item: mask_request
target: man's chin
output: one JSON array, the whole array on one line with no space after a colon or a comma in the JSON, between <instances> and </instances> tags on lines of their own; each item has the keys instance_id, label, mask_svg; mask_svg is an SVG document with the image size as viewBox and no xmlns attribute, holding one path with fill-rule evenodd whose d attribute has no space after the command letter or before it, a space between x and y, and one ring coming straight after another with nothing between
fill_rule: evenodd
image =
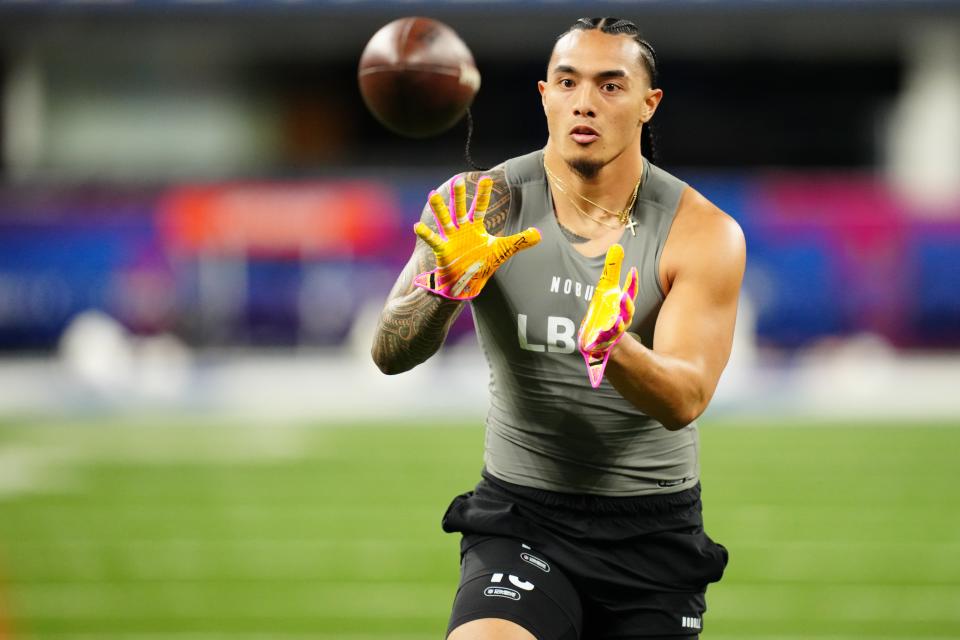
<instances>
[{"instance_id":1,"label":"man's chin","mask_svg":"<svg viewBox=\"0 0 960 640\"><path fill-rule=\"evenodd\" d=\"M602 160L591 155L578 154L573 156L565 158L564 159L569 168L576 173L582 178L589 179L595 178L606 163Z\"/></svg>"}]
</instances>

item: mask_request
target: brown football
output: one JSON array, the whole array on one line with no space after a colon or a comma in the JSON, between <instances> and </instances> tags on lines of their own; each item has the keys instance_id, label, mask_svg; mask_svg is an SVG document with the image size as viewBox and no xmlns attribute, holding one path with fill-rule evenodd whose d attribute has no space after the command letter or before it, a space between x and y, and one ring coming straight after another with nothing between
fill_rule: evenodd
<instances>
[{"instance_id":1,"label":"brown football","mask_svg":"<svg viewBox=\"0 0 960 640\"><path fill-rule=\"evenodd\" d=\"M480 86L480 76L470 50L452 28L433 19L422 17L405 17L389 23L376 32L367 44L360 58L358 76L360 91L365 103L373 115L390 130L407 137L422 138L438 134L452 127L463 115L472 102Z\"/></svg>"}]
</instances>

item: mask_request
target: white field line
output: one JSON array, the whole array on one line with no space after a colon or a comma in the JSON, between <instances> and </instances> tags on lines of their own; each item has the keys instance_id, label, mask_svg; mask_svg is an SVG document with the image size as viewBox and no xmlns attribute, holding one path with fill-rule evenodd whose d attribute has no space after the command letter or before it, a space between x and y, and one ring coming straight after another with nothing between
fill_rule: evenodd
<instances>
[{"instance_id":1,"label":"white field line","mask_svg":"<svg viewBox=\"0 0 960 640\"><path fill-rule=\"evenodd\" d=\"M77 482L77 475L74 469L68 468L61 464L54 462L56 456L51 456L48 449L34 446L16 445L0 448L0 498L32 493L39 493L47 491L60 491L75 486Z\"/></svg>"},{"instance_id":2,"label":"white field line","mask_svg":"<svg viewBox=\"0 0 960 640\"><path fill-rule=\"evenodd\" d=\"M308 428L259 428L242 426L230 427L189 427L173 425L145 427L110 424L99 426L78 424L54 428L39 426L34 429L21 428L19 448L30 451L35 457L45 457L53 463L150 462L168 463L189 462L216 463L236 463L295 459L322 456L322 444L317 437L309 444L304 440L312 431Z\"/></svg>"},{"instance_id":3,"label":"white field line","mask_svg":"<svg viewBox=\"0 0 960 640\"><path fill-rule=\"evenodd\" d=\"M152 428L78 425L69 429L50 430L39 426L34 433L25 430L18 443L0 446L0 498L33 493L76 491L81 490L84 467L112 462L160 465L191 463L234 465L272 464L307 458L322 460L322 446L315 436L308 447L305 441L307 429L238 427L231 429L213 429L174 427Z\"/></svg>"}]
</instances>

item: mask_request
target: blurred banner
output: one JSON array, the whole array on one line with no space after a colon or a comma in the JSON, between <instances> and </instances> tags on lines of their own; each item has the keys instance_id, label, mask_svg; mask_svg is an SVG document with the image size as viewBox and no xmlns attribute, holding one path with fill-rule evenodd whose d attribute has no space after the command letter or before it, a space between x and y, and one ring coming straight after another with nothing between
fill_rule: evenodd
<instances>
[{"instance_id":1,"label":"blurred banner","mask_svg":"<svg viewBox=\"0 0 960 640\"><path fill-rule=\"evenodd\" d=\"M70 319L88 308L104 311L137 333L174 332L196 345L339 345L360 309L381 303L413 247L412 225L431 186L427 176L393 183L368 179L179 185L154 190L59 188L30 191L9 187L0 193L0 349L53 349ZM750 251L745 291L755 305L757 338L762 345L792 349L826 338L873 333L902 348L960 348L960 213L935 220L915 216L884 184L869 176L778 173L744 176L700 174L683 176L742 223Z\"/></svg>"}]
</instances>

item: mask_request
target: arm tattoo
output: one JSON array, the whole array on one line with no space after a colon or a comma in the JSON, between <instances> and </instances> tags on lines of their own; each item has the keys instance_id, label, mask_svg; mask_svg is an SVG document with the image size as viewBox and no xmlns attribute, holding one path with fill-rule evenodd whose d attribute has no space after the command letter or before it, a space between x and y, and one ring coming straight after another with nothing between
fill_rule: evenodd
<instances>
[{"instance_id":1,"label":"arm tattoo","mask_svg":"<svg viewBox=\"0 0 960 640\"><path fill-rule=\"evenodd\" d=\"M452 301L414 286L413 281L418 274L434 269L436 265L434 253L422 240L418 239L414 253L398 278L381 313L371 352L374 360L383 372L392 374L406 371L428 359L440 348L451 326L462 310L463 302ZM471 172L464 174L468 196L475 194L477 181L482 175L489 175L494 181L490 204L484 219L485 228L492 235L500 235L506 224L510 207L510 193L506 183L504 170L500 167L486 172ZM420 219L436 232L437 226L431 209L426 205ZM438 190L445 197L449 190L449 182Z\"/></svg>"}]
</instances>

